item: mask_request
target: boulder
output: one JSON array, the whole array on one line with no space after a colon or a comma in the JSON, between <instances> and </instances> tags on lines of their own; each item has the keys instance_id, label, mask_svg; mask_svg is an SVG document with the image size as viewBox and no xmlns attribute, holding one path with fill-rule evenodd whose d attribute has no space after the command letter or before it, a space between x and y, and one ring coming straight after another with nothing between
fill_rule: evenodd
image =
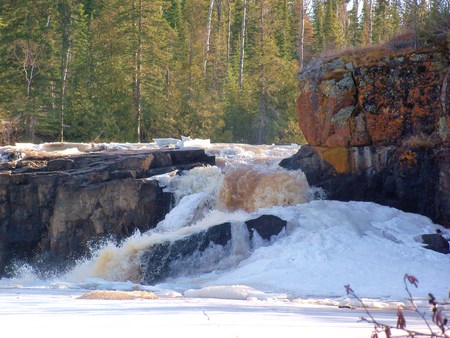
<instances>
[{"instance_id":1,"label":"boulder","mask_svg":"<svg viewBox=\"0 0 450 338\"><path fill-rule=\"evenodd\" d=\"M213 244L225 246L231 239L231 223L225 223L214 226L204 231L198 232L174 241L169 240L153 245L147 249L141 259L141 282L152 284L159 282L172 275L172 266L174 262L181 260L187 257L204 251Z\"/></svg>"},{"instance_id":2,"label":"boulder","mask_svg":"<svg viewBox=\"0 0 450 338\"><path fill-rule=\"evenodd\" d=\"M422 238L423 243L426 245L425 248L441 253L446 254L450 253L449 246L449 242L440 234L425 234L421 236Z\"/></svg>"},{"instance_id":3,"label":"boulder","mask_svg":"<svg viewBox=\"0 0 450 338\"><path fill-rule=\"evenodd\" d=\"M168 277L176 275L179 269L184 267L183 261L190 258L194 260L201 260L201 255L205 250L213 245L219 245L226 248L232 239L231 223L224 223L210 227L206 230L194 233L175 240L167 240L153 245L147 248L140 261L141 279L141 283L154 284L160 282ZM258 218L251 220L245 222L248 232L248 236L247 240L250 241L255 231L265 240L270 240L271 237L279 234L286 225L287 222L273 215L263 215ZM208 264L212 264L211 258L208 258ZM213 259L221 259L216 254Z\"/></svg>"},{"instance_id":4,"label":"boulder","mask_svg":"<svg viewBox=\"0 0 450 338\"><path fill-rule=\"evenodd\" d=\"M277 236L286 226L287 222L275 216L271 215L262 215L256 219L250 220L245 222L247 226L250 235L250 239L252 239L255 231L265 240L270 240L272 236Z\"/></svg>"}]
</instances>

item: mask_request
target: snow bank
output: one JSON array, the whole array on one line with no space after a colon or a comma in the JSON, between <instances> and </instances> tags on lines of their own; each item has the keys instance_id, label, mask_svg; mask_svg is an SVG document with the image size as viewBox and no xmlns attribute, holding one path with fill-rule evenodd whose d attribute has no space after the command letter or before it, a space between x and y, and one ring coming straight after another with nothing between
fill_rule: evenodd
<instances>
[{"instance_id":1,"label":"snow bank","mask_svg":"<svg viewBox=\"0 0 450 338\"><path fill-rule=\"evenodd\" d=\"M229 286L214 286L206 287L201 289L193 290L189 290L185 291L184 295L185 297L202 298L233 299L238 300L245 300L266 299L271 298L265 293L260 291L244 285L233 285Z\"/></svg>"}]
</instances>

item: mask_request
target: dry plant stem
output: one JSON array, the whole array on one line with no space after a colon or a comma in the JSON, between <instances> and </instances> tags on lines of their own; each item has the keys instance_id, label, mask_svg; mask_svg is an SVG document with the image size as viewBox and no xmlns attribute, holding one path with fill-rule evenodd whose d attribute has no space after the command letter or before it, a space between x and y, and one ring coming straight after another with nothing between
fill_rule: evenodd
<instances>
[{"instance_id":1,"label":"dry plant stem","mask_svg":"<svg viewBox=\"0 0 450 338\"><path fill-rule=\"evenodd\" d=\"M406 274L404 280L405 286L409 296L409 300L413 306L415 310L425 322L428 327L430 331L430 334L407 329L403 328L399 329L407 333L407 335L401 335L395 337L433 337L437 338L441 337L450 338L444 331L442 334L436 334L431 328L428 322L425 318L425 315L419 311L412 298L412 295L409 290L406 281L407 280L416 286L417 286L417 279L413 276ZM353 290L350 285L346 285L345 287L348 295L357 299L370 319L363 317L362 316L360 321L366 322L375 325L375 329L381 329L385 331L386 328L393 329L398 329L398 327L393 325L384 324L379 322L373 317L368 308L362 300ZM387 338L393 337L390 334L386 333Z\"/></svg>"},{"instance_id":2,"label":"dry plant stem","mask_svg":"<svg viewBox=\"0 0 450 338\"><path fill-rule=\"evenodd\" d=\"M367 315L371 318L370 319L364 318L366 317L361 317L361 321L363 321L374 325L379 328L385 328L387 327L391 329L397 329L397 327L393 325L383 324L377 321L372 315L367 307L361 299L361 298L358 297L354 291L349 291L349 295L350 295L359 301ZM403 336L406 337L429 337L430 335L426 333L411 330L405 329L401 329L404 331L409 335ZM438 337L433 333L432 332L431 337ZM404 337L402 336L397 336L400 337Z\"/></svg>"},{"instance_id":3,"label":"dry plant stem","mask_svg":"<svg viewBox=\"0 0 450 338\"><path fill-rule=\"evenodd\" d=\"M369 310L365 304L354 291L350 291L349 294L358 300L361 304L364 309L364 310L369 317L370 317L371 321L368 321L366 318L362 317L361 320L373 323L373 324L380 325L375 319L369 311Z\"/></svg>"},{"instance_id":4,"label":"dry plant stem","mask_svg":"<svg viewBox=\"0 0 450 338\"><path fill-rule=\"evenodd\" d=\"M408 294L410 303L411 303L415 311L423 320L427 326L430 331L432 337L436 335L435 334L429 324L426 318L424 313L420 311L414 302L412 295L408 287L407 281L408 275L409 274L405 274L404 279L405 288Z\"/></svg>"}]
</instances>

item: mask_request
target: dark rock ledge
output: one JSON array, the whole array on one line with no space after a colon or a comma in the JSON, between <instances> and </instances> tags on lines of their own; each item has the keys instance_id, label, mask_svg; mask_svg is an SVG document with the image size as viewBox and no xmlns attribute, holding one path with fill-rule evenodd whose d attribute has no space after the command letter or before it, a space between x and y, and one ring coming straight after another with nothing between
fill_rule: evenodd
<instances>
[{"instance_id":1,"label":"dark rock ledge","mask_svg":"<svg viewBox=\"0 0 450 338\"><path fill-rule=\"evenodd\" d=\"M0 277L8 274L7 267L14 261L26 262L36 266L42 271L51 269L59 271L70 266L77 259L89 254L89 247L106 238L120 240L138 230L143 232L154 227L170 211L171 195L163 192L156 182L144 178L176 170L188 170L197 166L215 164L215 158L205 154L204 150L196 149L177 150L108 151L56 158L48 157L28 157L24 159L0 163Z\"/></svg>"}]
</instances>

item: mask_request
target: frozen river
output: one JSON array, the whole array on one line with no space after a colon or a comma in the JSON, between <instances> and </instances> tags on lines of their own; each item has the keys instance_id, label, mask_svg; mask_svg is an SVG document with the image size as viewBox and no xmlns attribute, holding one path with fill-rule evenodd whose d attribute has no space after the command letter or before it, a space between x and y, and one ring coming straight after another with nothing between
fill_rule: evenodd
<instances>
[{"instance_id":1,"label":"frozen river","mask_svg":"<svg viewBox=\"0 0 450 338\"><path fill-rule=\"evenodd\" d=\"M78 263L63 275L43 277L27 264L14 266L14 275L0 279L0 326L7 337L92 337L97 338L130 337L277 337L371 337L372 325L358 321L363 312L346 295L344 285L349 284L360 296L371 298L368 303L379 321L395 325L397 305L408 305L403 280L405 274L411 274L419 279L419 287L413 290L413 296L430 319L426 298L431 291L440 303L447 302L450 288L449 256L425 249L420 236L441 230L446 237L450 237L450 231L422 216L371 203L322 200L321 192L310 187L302 171L287 171L278 166L279 161L295 153L299 146L206 145L207 151L216 156L217 166L196 169L176 175L152 176L167 190L173 192L177 203L163 221L146 233L137 233L120 243L110 242L92 252L92 257ZM232 224L232 238L226 246L214 245L177 265L170 277L154 285L148 285L139 279L140 257L153 245L177 240L225 222ZM274 215L287 222L285 229L268 241L256 236L249 239L245 222L263 215ZM157 299L114 300L78 299L90 290L144 291L155 292ZM412 313L406 312L408 328L427 332L425 324ZM79 152L78 147L70 152ZM35 152L44 150L31 148Z\"/></svg>"},{"instance_id":2,"label":"frozen river","mask_svg":"<svg viewBox=\"0 0 450 338\"><path fill-rule=\"evenodd\" d=\"M78 299L86 290L17 288L13 289L0 289L0 322L3 332L9 337L109 337L194 337L198 338L207 337L322 337L371 337L372 325L358 322L358 318L365 314L359 309L351 309L315 304L309 304L305 301L272 299L266 300L239 300L188 298L171 298L124 300L100 300ZM375 316L384 323L395 324L395 309L373 309ZM406 312L409 327L423 329L426 333L425 326L412 313Z\"/></svg>"}]
</instances>

